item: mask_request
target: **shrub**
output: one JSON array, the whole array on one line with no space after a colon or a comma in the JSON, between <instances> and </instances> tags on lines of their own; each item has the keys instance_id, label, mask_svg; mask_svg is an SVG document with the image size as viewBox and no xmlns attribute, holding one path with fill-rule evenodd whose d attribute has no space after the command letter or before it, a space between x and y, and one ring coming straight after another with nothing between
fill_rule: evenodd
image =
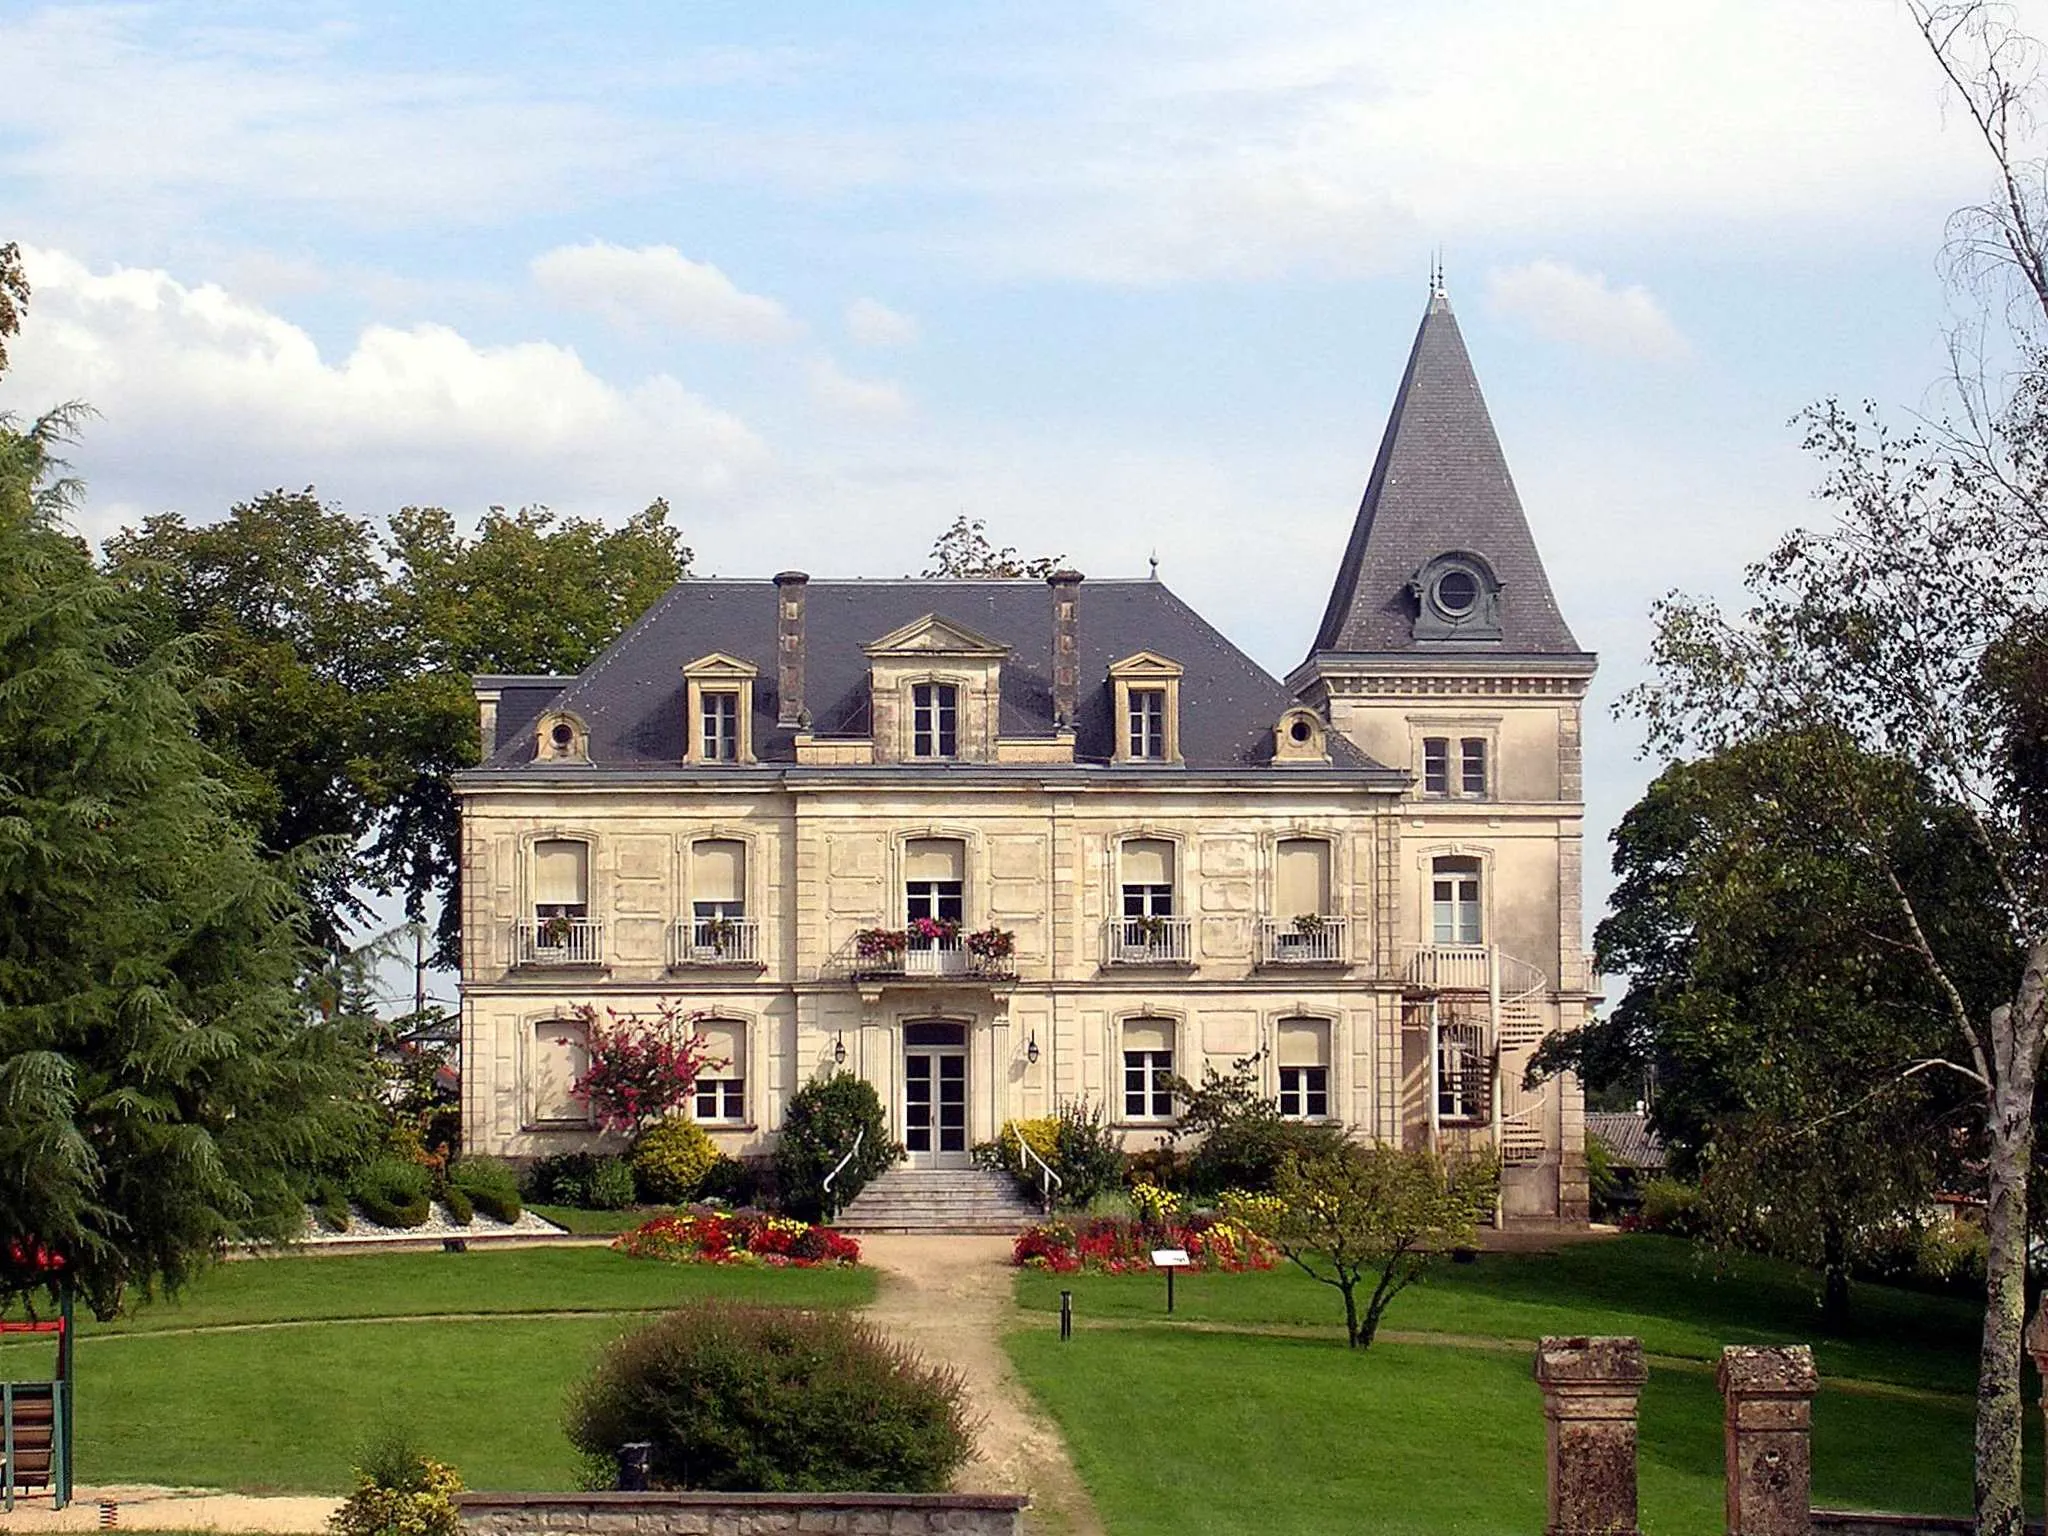
<instances>
[{"instance_id":1,"label":"shrub","mask_svg":"<svg viewBox=\"0 0 2048 1536\"><path fill-rule=\"evenodd\" d=\"M674 1205L684 1203L697 1193L704 1176L721 1155L708 1134L693 1120L678 1117L662 1121L642 1133L631 1150L631 1165L642 1198L650 1203Z\"/></svg>"},{"instance_id":2,"label":"shrub","mask_svg":"<svg viewBox=\"0 0 2048 1536\"><path fill-rule=\"evenodd\" d=\"M763 1172L760 1164L721 1154L707 1169L699 1181L698 1196L701 1201L716 1201L735 1208L757 1204L763 1180Z\"/></svg>"},{"instance_id":3,"label":"shrub","mask_svg":"<svg viewBox=\"0 0 2048 1536\"><path fill-rule=\"evenodd\" d=\"M379 1225L394 1228L413 1228L424 1224L430 1213L431 1178L428 1170L420 1164L386 1156L370 1163L357 1173L352 1192L353 1197L369 1220Z\"/></svg>"},{"instance_id":4,"label":"shrub","mask_svg":"<svg viewBox=\"0 0 2048 1536\"><path fill-rule=\"evenodd\" d=\"M654 1219L615 1240L611 1247L630 1256L685 1263L751 1263L774 1267L813 1267L857 1264L861 1255L858 1241L828 1228L754 1211L728 1213L699 1210Z\"/></svg>"},{"instance_id":5,"label":"shrub","mask_svg":"<svg viewBox=\"0 0 2048 1536\"><path fill-rule=\"evenodd\" d=\"M928 1366L870 1324L838 1311L818 1313L716 1302L691 1305L611 1344L592 1375L572 1390L567 1417L568 1438L588 1457L615 1467L621 1445L651 1442L650 1481L654 1487L722 1490L923 1492L943 1490L973 1449L963 1381L953 1370Z\"/></svg>"},{"instance_id":6,"label":"shrub","mask_svg":"<svg viewBox=\"0 0 2048 1536\"><path fill-rule=\"evenodd\" d=\"M1100 1106L1091 1106L1084 1100L1069 1100L1058 1108L1053 1166L1062 1179L1058 1193L1061 1204L1083 1208L1100 1195L1120 1187L1124 1158L1119 1137L1106 1125Z\"/></svg>"},{"instance_id":7,"label":"shrub","mask_svg":"<svg viewBox=\"0 0 2048 1536\"><path fill-rule=\"evenodd\" d=\"M1697 1186L1672 1178L1658 1178L1646 1182L1642 1188L1642 1197L1635 1224L1641 1230L1689 1237L1700 1235L1700 1221L1698 1211L1699 1191Z\"/></svg>"},{"instance_id":8,"label":"shrub","mask_svg":"<svg viewBox=\"0 0 2048 1536\"><path fill-rule=\"evenodd\" d=\"M789 1101L775 1155L775 1167L781 1205L791 1214L807 1220L822 1219L828 1200L834 1209L844 1209L868 1183L902 1157L902 1148L889 1140L881 1102L872 1083L849 1073L838 1072L806 1082ZM823 1181L854 1145L858 1136L861 1150L847 1166L828 1192Z\"/></svg>"},{"instance_id":9,"label":"shrub","mask_svg":"<svg viewBox=\"0 0 2048 1536\"><path fill-rule=\"evenodd\" d=\"M1971 1222L1950 1218L1934 1222L1920 1232L1916 1246L1915 1275L1923 1282L1952 1286L1974 1292L1982 1289L1989 1252L1989 1238L1984 1229Z\"/></svg>"},{"instance_id":10,"label":"shrub","mask_svg":"<svg viewBox=\"0 0 2048 1536\"><path fill-rule=\"evenodd\" d=\"M453 1163L448 1171L448 1182L452 1187L459 1188L477 1210L495 1220L508 1223L517 1221L523 1212L517 1176L509 1165L494 1158L465 1156Z\"/></svg>"},{"instance_id":11,"label":"shrub","mask_svg":"<svg viewBox=\"0 0 2048 1536\"><path fill-rule=\"evenodd\" d=\"M1289 1154L1308 1159L1334 1152L1344 1144L1344 1135L1338 1127L1282 1120L1270 1104L1218 1124L1190 1158L1185 1181L1191 1194L1212 1198L1230 1190L1264 1193L1274 1189L1282 1163Z\"/></svg>"},{"instance_id":12,"label":"shrub","mask_svg":"<svg viewBox=\"0 0 2048 1536\"><path fill-rule=\"evenodd\" d=\"M1124 1164L1124 1178L1127 1183L1145 1182L1167 1190L1185 1190L1190 1159L1169 1145L1162 1144L1126 1156Z\"/></svg>"},{"instance_id":13,"label":"shrub","mask_svg":"<svg viewBox=\"0 0 2048 1536\"><path fill-rule=\"evenodd\" d=\"M601 1157L594 1164L588 1181L586 1202L589 1208L599 1210L622 1210L634 1204L636 1192L633 1170L622 1157Z\"/></svg>"},{"instance_id":14,"label":"shrub","mask_svg":"<svg viewBox=\"0 0 2048 1536\"><path fill-rule=\"evenodd\" d=\"M458 1226L467 1227L473 1222L475 1213L474 1205L466 1192L452 1183L444 1183L440 1191L439 1197L451 1222Z\"/></svg>"},{"instance_id":15,"label":"shrub","mask_svg":"<svg viewBox=\"0 0 2048 1536\"><path fill-rule=\"evenodd\" d=\"M330 1520L329 1529L336 1536L460 1536L461 1524L453 1496L462 1491L463 1483L453 1468L421 1455L405 1436L394 1434L367 1447L358 1462L356 1486Z\"/></svg>"},{"instance_id":16,"label":"shrub","mask_svg":"<svg viewBox=\"0 0 2048 1536\"><path fill-rule=\"evenodd\" d=\"M1601 1137L1589 1131L1585 1134L1584 1147L1589 1193L1589 1214L1595 1221L1605 1221L1616 1212L1622 1190L1622 1180L1616 1169L1612 1151Z\"/></svg>"},{"instance_id":17,"label":"shrub","mask_svg":"<svg viewBox=\"0 0 2048 1536\"><path fill-rule=\"evenodd\" d=\"M346 1192L339 1180L323 1176L315 1183L310 1203L316 1220L321 1227L329 1232L342 1233L349 1230L352 1217Z\"/></svg>"}]
</instances>

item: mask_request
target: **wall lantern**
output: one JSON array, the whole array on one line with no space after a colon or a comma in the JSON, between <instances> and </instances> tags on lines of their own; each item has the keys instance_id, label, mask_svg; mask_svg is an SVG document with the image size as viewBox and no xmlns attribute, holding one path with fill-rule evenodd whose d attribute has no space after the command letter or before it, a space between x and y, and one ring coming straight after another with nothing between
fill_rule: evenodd
<instances>
[{"instance_id":1,"label":"wall lantern","mask_svg":"<svg viewBox=\"0 0 2048 1536\"><path fill-rule=\"evenodd\" d=\"M1028 1063L1035 1066L1040 1058L1040 1049L1036 1039L1034 1026L1027 1045L1026 1058Z\"/></svg>"},{"instance_id":2,"label":"wall lantern","mask_svg":"<svg viewBox=\"0 0 2048 1536\"><path fill-rule=\"evenodd\" d=\"M847 1054L843 1039L843 1032L836 1032L833 1053L833 1058L835 1065L843 1066L847 1058Z\"/></svg>"}]
</instances>

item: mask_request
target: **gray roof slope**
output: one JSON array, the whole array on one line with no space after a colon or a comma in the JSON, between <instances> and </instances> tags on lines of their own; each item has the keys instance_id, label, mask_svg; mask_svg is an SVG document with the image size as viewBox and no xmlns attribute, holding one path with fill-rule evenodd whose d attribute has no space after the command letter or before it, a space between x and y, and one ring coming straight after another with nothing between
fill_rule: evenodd
<instances>
[{"instance_id":1,"label":"gray roof slope","mask_svg":"<svg viewBox=\"0 0 2048 1536\"><path fill-rule=\"evenodd\" d=\"M1606 1144L1616 1163L1634 1169L1661 1171L1666 1167L1666 1152L1661 1140L1649 1126L1647 1116L1639 1112L1603 1112L1587 1111L1584 1118L1586 1131Z\"/></svg>"},{"instance_id":2,"label":"gray roof slope","mask_svg":"<svg viewBox=\"0 0 2048 1536\"><path fill-rule=\"evenodd\" d=\"M769 580L683 580L672 589L552 703L584 720L592 765L606 767L680 765L684 750L684 664L717 650L751 663L755 668L753 734L756 756L764 763L794 762L793 732L777 724L776 588ZM1008 737L1050 737L1054 730L1051 688L1052 603L1043 581L910 580L812 581L806 589L806 701L818 736L868 734L868 644L930 613L1013 647L1002 668L999 732ZM1272 726L1295 701L1286 688L1233 646L1162 583L1145 580L1088 581L1080 590L1077 760L1107 761L1113 748L1113 701L1106 674L1112 662L1146 649L1182 664L1180 743L1189 768L1240 768L1270 763ZM532 761L532 732L501 732L485 770L523 768ZM1332 767L1386 772L1349 742L1331 733Z\"/></svg>"},{"instance_id":3,"label":"gray roof slope","mask_svg":"<svg viewBox=\"0 0 2048 1536\"><path fill-rule=\"evenodd\" d=\"M529 734L537 718L563 690L576 679L572 676L501 676L477 678L478 685L497 684L500 696L496 719L495 740L487 745L485 756L489 756L509 740Z\"/></svg>"},{"instance_id":4,"label":"gray roof slope","mask_svg":"<svg viewBox=\"0 0 2048 1536\"><path fill-rule=\"evenodd\" d=\"M1433 296L1421 323L1314 647L1313 652L1375 653L1413 651L1532 655L1583 654L1560 614L1449 302L1439 291ZM1416 641L1413 632L1414 603L1406 586L1429 559L1455 550L1476 553L1488 561L1500 583L1501 638L1496 641Z\"/></svg>"}]
</instances>

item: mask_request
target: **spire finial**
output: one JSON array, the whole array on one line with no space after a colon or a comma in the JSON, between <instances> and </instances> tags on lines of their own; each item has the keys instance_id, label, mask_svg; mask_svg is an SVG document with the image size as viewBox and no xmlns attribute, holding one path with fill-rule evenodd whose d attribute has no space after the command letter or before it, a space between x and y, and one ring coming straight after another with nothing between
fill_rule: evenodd
<instances>
[{"instance_id":1,"label":"spire finial","mask_svg":"<svg viewBox=\"0 0 2048 1536\"><path fill-rule=\"evenodd\" d=\"M1155 547L1149 556L1150 574L1150 579L1156 582L1158 578L1159 561Z\"/></svg>"}]
</instances>

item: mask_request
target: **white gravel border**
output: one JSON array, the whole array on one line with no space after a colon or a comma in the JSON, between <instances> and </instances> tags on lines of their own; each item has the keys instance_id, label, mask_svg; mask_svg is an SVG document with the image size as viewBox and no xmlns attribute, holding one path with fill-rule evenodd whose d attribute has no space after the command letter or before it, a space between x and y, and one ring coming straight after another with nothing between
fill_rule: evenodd
<instances>
[{"instance_id":1,"label":"white gravel border","mask_svg":"<svg viewBox=\"0 0 2048 1536\"><path fill-rule=\"evenodd\" d=\"M432 1203L428 1220L416 1228L395 1228L380 1226L353 1209L349 1230L336 1234L319 1225L309 1207L305 1228L298 1245L324 1248L358 1246L370 1247L400 1243L438 1242L450 1238L480 1239L567 1236L565 1229L525 1209L516 1222L504 1223L478 1212L467 1227L453 1222L440 1202Z\"/></svg>"}]
</instances>

